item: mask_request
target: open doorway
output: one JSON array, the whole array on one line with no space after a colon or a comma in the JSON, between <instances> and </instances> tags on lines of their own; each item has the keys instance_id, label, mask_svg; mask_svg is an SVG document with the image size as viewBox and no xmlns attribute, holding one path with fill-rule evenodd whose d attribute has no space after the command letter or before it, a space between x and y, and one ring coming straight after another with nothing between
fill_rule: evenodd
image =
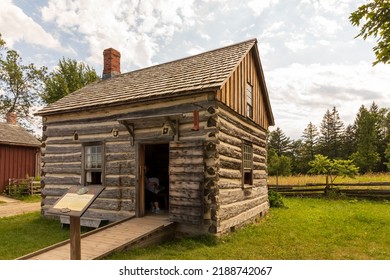
<instances>
[{"instance_id":1,"label":"open doorway","mask_svg":"<svg viewBox=\"0 0 390 280\"><path fill-rule=\"evenodd\" d=\"M145 144L145 166L149 167L146 176L153 182L158 182L158 192L154 194L145 189L145 213L153 213L157 212L162 213L169 213L169 143L164 143L162 144Z\"/></svg>"}]
</instances>

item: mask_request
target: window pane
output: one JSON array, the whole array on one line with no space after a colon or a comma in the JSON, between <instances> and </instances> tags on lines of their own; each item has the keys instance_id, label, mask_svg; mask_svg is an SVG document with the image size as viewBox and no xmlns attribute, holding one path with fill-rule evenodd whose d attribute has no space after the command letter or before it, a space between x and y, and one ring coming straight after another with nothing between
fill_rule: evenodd
<instances>
[{"instance_id":1,"label":"window pane","mask_svg":"<svg viewBox=\"0 0 390 280\"><path fill-rule=\"evenodd\" d=\"M101 168L102 166L102 146L100 145L98 146L86 146L85 149L85 166L87 169L94 168Z\"/></svg>"}]
</instances>

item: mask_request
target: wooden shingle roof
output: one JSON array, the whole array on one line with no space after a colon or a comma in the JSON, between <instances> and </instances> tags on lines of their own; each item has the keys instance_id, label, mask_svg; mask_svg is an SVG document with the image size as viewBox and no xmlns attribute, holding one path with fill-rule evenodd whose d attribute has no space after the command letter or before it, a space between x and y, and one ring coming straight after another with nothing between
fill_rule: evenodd
<instances>
[{"instance_id":1,"label":"wooden shingle roof","mask_svg":"<svg viewBox=\"0 0 390 280\"><path fill-rule=\"evenodd\" d=\"M157 98L179 94L183 94L208 90L220 89L225 81L243 58L252 48L257 42L256 38L247 41L200 54L182 59L146 68L126 73L107 79L100 80L85 87L71 94L40 110L37 115L45 115L82 110L94 107L100 107L134 102L149 99Z\"/></svg>"},{"instance_id":2,"label":"wooden shingle roof","mask_svg":"<svg viewBox=\"0 0 390 280\"><path fill-rule=\"evenodd\" d=\"M0 123L0 144L11 145L21 146L36 147L40 147L41 145L40 141L37 140L34 136L18 125L16 125L5 123Z\"/></svg>"}]
</instances>

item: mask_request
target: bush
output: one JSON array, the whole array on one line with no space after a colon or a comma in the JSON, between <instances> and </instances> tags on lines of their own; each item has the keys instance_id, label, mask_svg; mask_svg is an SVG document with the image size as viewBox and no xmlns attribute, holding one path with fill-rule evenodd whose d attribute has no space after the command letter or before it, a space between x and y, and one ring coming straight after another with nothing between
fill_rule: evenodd
<instances>
[{"instance_id":1,"label":"bush","mask_svg":"<svg viewBox=\"0 0 390 280\"><path fill-rule=\"evenodd\" d=\"M30 183L30 181L26 179L24 180L13 180L11 184L7 186L6 187L4 191L8 196L15 198L19 198L26 195L29 195Z\"/></svg>"},{"instance_id":2,"label":"bush","mask_svg":"<svg viewBox=\"0 0 390 280\"><path fill-rule=\"evenodd\" d=\"M285 208L287 207L284 204L283 198L281 194L275 191L271 190L268 191L268 196L270 204L270 207Z\"/></svg>"}]
</instances>

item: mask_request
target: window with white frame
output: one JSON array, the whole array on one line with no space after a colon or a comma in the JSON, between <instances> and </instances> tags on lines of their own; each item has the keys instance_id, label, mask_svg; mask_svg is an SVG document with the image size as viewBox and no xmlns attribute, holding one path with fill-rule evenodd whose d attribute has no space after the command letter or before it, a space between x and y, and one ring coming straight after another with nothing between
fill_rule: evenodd
<instances>
[{"instance_id":1,"label":"window with white frame","mask_svg":"<svg viewBox=\"0 0 390 280\"><path fill-rule=\"evenodd\" d=\"M243 168L243 184L246 185L252 185L253 183L253 148L252 144L244 142L242 146Z\"/></svg>"},{"instance_id":2,"label":"window with white frame","mask_svg":"<svg viewBox=\"0 0 390 280\"><path fill-rule=\"evenodd\" d=\"M103 155L103 146L100 144L95 144L91 145L85 145L84 148L84 185L102 184L102 177Z\"/></svg>"}]
</instances>

